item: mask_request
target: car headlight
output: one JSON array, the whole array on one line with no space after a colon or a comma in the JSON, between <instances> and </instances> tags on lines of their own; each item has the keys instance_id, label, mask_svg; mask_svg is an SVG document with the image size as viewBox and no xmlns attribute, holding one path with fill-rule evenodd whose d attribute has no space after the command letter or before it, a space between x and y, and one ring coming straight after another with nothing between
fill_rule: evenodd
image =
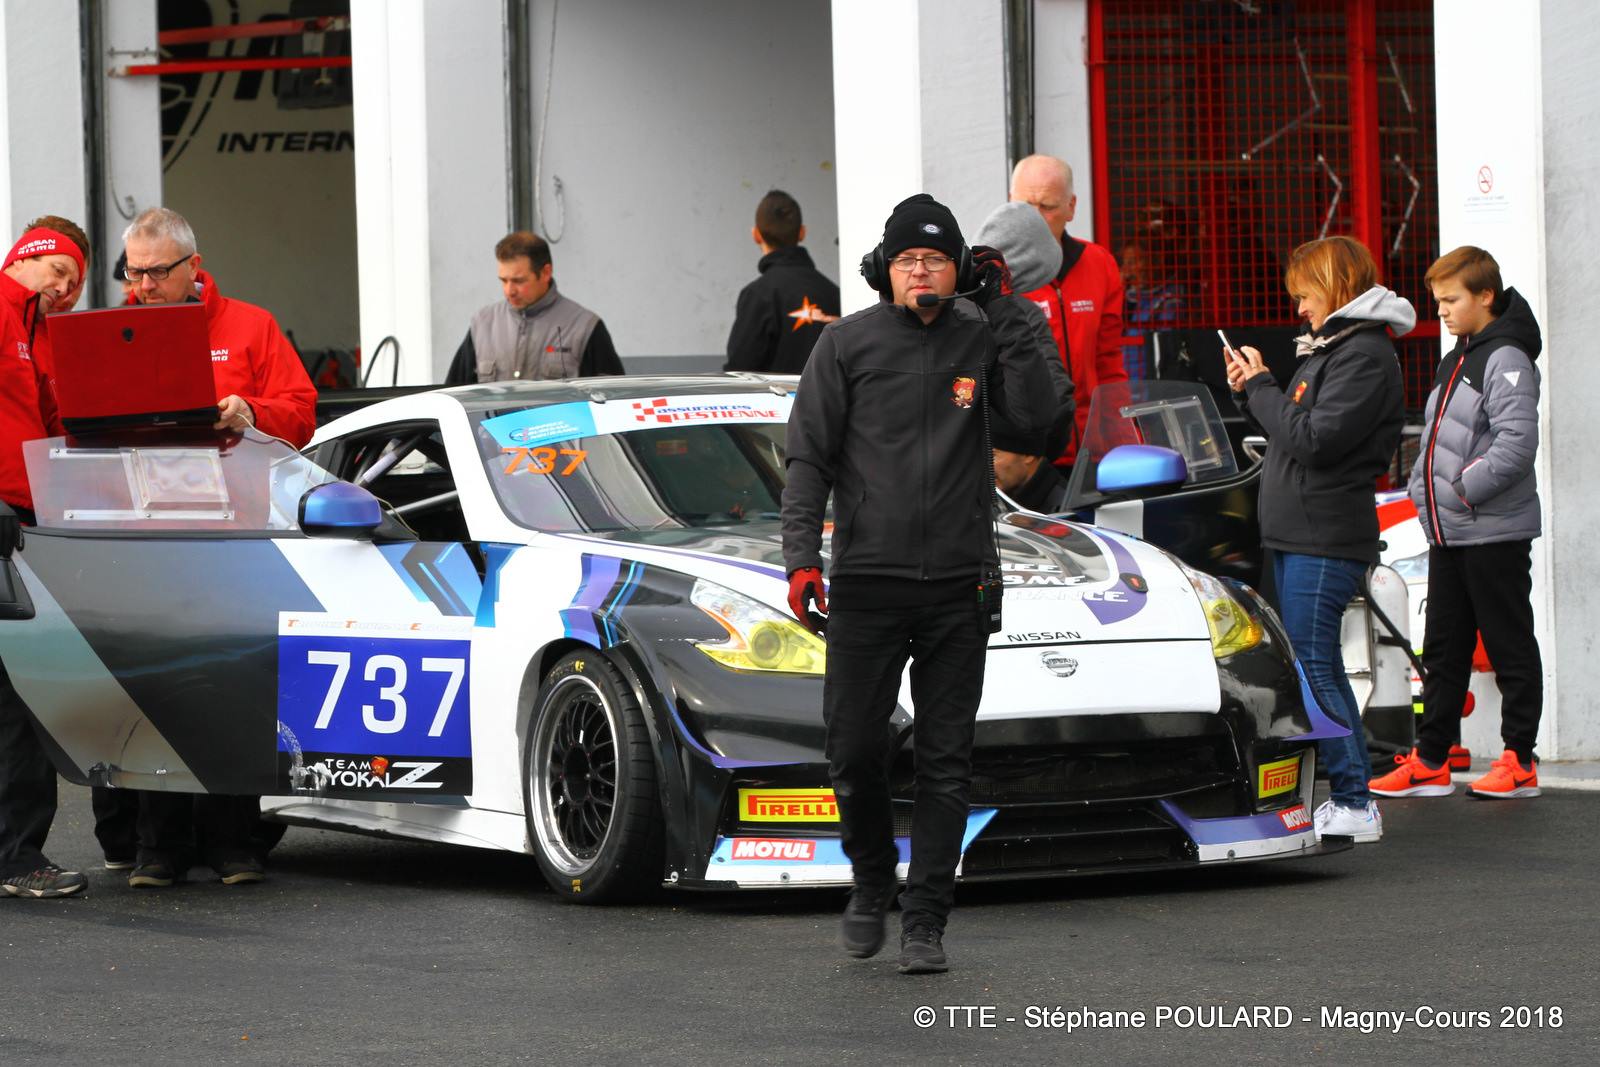
<instances>
[{"instance_id":1,"label":"car headlight","mask_svg":"<svg viewBox=\"0 0 1600 1067\"><path fill-rule=\"evenodd\" d=\"M1264 632L1262 624L1221 581L1210 575L1179 564L1199 598L1209 631L1214 657L1220 660L1257 646L1262 640Z\"/></svg>"},{"instance_id":2,"label":"car headlight","mask_svg":"<svg viewBox=\"0 0 1600 1067\"><path fill-rule=\"evenodd\" d=\"M690 601L727 631L727 640L718 642L697 642L695 647L724 666L734 669L820 675L825 671L826 647L823 641L787 616L749 597L701 578L695 582Z\"/></svg>"}]
</instances>

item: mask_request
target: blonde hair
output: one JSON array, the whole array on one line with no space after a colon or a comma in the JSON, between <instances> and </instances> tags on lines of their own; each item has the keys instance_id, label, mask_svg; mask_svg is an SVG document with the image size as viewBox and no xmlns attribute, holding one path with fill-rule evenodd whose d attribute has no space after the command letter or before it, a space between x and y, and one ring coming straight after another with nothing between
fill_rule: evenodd
<instances>
[{"instance_id":1,"label":"blonde hair","mask_svg":"<svg viewBox=\"0 0 1600 1067\"><path fill-rule=\"evenodd\" d=\"M1331 312L1343 307L1379 282L1378 270L1372 255L1364 245L1350 237L1338 236L1303 243L1291 253L1284 276L1285 285L1291 296L1313 291L1327 301Z\"/></svg>"}]
</instances>

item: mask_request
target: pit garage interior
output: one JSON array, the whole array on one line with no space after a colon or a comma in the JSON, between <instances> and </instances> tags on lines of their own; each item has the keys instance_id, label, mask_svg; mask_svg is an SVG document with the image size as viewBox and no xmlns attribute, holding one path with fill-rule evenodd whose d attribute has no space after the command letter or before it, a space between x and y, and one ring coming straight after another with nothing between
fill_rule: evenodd
<instances>
[{"instance_id":1,"label":"pit garage interior","mask_svg":"<svg viewBox=\"0 0 1600 1067\"><path fill-rule=\"evenodd\" d=\"M1388 283L1417 306L1422 325L1402 346L1408 408L1419 412L1441 345L1421 276L1438 251L1469 242L1491 248L1547 330L1541 470L1547 533L1535 546L1536 603L1547 669L1546 757L1600 757L1600 687L1586 673L1595 584L1583 535L1600 517L1585 471L1600 434L1570 368L1600 291L1592 194L1600 169L1592 92L1581 77L1600 32L1583 0L1534 0L1515 21L1489 0L884 0L880 3L603 0L117 0L8 0L0 17L6 108L4 210L12 228L45 211L84 218L97 248L86 307L120 299L109 270L134 212L161 202L189 216L222 291L271 308L324 385L439 382L474 309L497 298L491 246L509 227L535 227L550 239L562 290L603 315L631 372L718 369L737 291L755 274L750 213L767 188L786 188L803 203L814 258L842 283L847 308L869 299L854 270L893 202L922 187L947 200L970 231L1005 197L1010 163L1030 150L1060 155L1075 164L1079 204L1069 232L1109 246L1137 286L1124 357L1138 373L1220 379L1214 328L1242 341L1287 336L1294 323L1279 279L1287 250L1319 234L1352 233L1374 250ZM38 55L84 58L49 65L50 107L16 107L38 94Z\"/></svg>"}]
</instances>

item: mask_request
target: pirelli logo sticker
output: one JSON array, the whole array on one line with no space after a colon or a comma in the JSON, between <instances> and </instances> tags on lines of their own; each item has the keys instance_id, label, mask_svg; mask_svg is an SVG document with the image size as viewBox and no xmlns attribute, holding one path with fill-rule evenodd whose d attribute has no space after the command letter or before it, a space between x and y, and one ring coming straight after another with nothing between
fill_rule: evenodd
<instances>
[{"instance_id":1,"label":"pirelli logo sticker","mask_svg":"<svg viewBox=\"0 0 1600 1067\"><path fill-rule=\"evenodd\" d=\"M1265 798L1294 790L1298 787L1300 760L1297 756L1277 761L1261 764L1257 771L1257 793L1259 798Z\"/></svg>"},{"instance_id":2,"label":"pirelli logo sticker","mask_svg":"<svg viewBox=\"0 0 1600 1067\"><path fill-rule=\"evenodd\" d=\"M835 823L839 821L837 805L833 791L829 789L743 789L739 789L739 821L747 823Z\"/></svg>"}]
</instances>

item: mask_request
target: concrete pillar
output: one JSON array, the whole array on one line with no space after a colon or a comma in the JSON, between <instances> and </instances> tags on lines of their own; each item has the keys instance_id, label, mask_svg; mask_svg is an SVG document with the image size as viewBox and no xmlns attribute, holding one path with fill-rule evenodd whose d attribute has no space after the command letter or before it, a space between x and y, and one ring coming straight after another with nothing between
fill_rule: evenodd
<instances>
[{"instance_id":1,"label":"concrete pillar","mask_svg":"<svg viewBox=\"0 0 1600 1067\"><path fill-rule=\"evenodd\" d=\"M84 111L79 66L69 60L80 52L78 6L39 0L8 0L0 14L0 120L4 125L5 150L0 153L0 209L5 228L5 242L8 246L27 221L42 214L60 214L86 226L87 201L82 138Z\"/></svg>"},{"instance_id":2,"label":"concrete pillar","mask_svg":"<svg viewBox=\"0 0 1600 1067\"><path fill-rule=\"evenodd\" d=\"M1087 0L1034 0L1035 151L1063 159L1073 168L1077 210L1067 230L1078 238L1093 239L1094 197L1091 162L1089 84L1085 40L1087 28Z\"/></svg>"},{"instance_id":3,"label":"concrete pillar","mask_svg":"<svg viewBox=\"0 0 1600 1067\"><path fill-rule=\"evenodd\" d=\"M1593 252L1600 237L1600 215L1595 206L1595 190L1600 187L1600 146L1592 59L1600 50L1600 23L1585 0L1544 0L1539 25L1542 58L1534 91L1542 93L1544 232L1554 237L1545 244L1544 342L1547 355L1541 358L1548 418L1541 446L1548 463L1540 472L1551 579L1545 584L1546 654L1559 668L1559 689L1545 700L1552 756L1600 759L1600 685L1593 670L1593 637L1600 614L1600 591L1595 588L1594 532L1600 529L1600 501L1593 476L1594 457L1600 454L1600 422L1593 417L1591 357L1593 325L1600 320L1600 263Z\"/></svg>"},{"instance_id":4,"label":"concrete pillar","mask_svg":"<svg viewBox=\"0 0 1600 1067\"><path fill-rule=\"evenodd\" d=\"M104 163L105 177L102 193L103 234L90 234L103 251L103 260L95 269L107 280L108 302L117 303L120 290L116 282L109 281L111 269L122 250L121 233L139 212L163 203L160 79L152 76L128 77L104 77L103 82ZM158 62L156 3L116 3L105 0L100 4L102 45L106 52L99 57L85 57L84 61L98 66L100 72L127 65ZM81 152L81 140L74 137L74 151Z\"/></svg>"},{"instance_id":5,"label":"concrete pillar","mask_svg":"<svg viewBox=\"0 0 1600 1067\"><path fill-rule=\"evenodd\" d=\"M352 36L361 340L364 359L370 359L382 338L392 335L400 342L400 384L440 382L474 309L496 296L492 244L506 233L505 92L501 7L497 0L472 0L446 5L410 0L352 0ZM370 384L389 384L393 354L385 352Z\"/></svg>"},{"instance_id":6,"label":"concrete pillar","mask_svg":"<svg viewBox=\"0 0 1600 1067\"><path fill-rule=\"evenodd\" d=\"M893 205L913 193L927 191L951 207L969 240L988 213L1005 200L1007 192L1002 10L1000 4L972 5L953 0L886 0L870 4L833 0L835 142L838 167L841 299L845 313L871 304L878 297L859 279L859 261L881 239L883 223Z\"/></svg>"},{"instance_id":7,"label":"concrete pillar","mask_svg":"<svg viewBox=\"0 0 1600 1067\"><path fill-rule=\"evenodd\" d=\"M1587 368L1588 333L1600 312L1600 273L1590 253L1600 228L1592 206L1594 183L1600 175L1600 143L1593 128L1593 88L1584 71L1600 34L1585 0L1547 0L1521 8L1510 18L1494 0L1435 0L1436 97L1441 251L1469 243L1488 249L1501 265L1504 281L1526 296L1541 324L1546 347L1538 362L1543 381L1538 472L1545 535L1534 543L1534 610L1545 671L1545 695L1539 747L1545 758L1600 758L1600 687L1590 669L1593 626L1600 598L1589 579L1595 560L1589 543L1600 514L1589 471L1600 446L1600 424L1593 419ZM1523 70L1525 78L1495 78L1495 70Z\"/></svg>"}]
</instances>

